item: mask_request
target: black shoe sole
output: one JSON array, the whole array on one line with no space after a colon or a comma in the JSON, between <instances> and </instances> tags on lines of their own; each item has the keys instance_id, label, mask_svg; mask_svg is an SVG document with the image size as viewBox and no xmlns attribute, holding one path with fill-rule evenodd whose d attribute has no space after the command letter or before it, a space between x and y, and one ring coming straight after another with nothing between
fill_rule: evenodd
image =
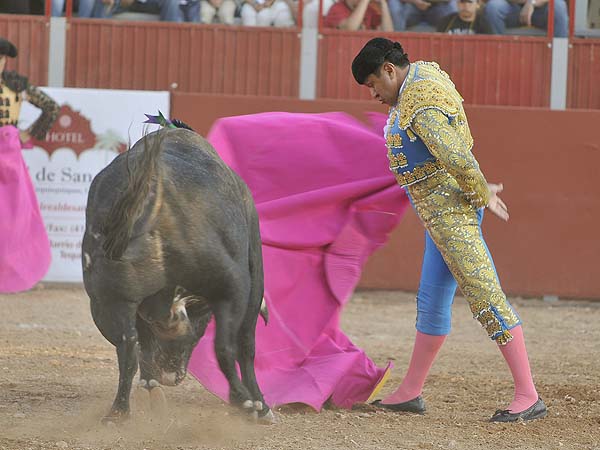
<instances>
[{"instance_id":1,"label":"black shoe sole","mask_svg":"<svg viewBox=\"0 0 600 450\"><path fill-rule=\"evenodd\" d=\"M384 409L396 412L406 412L418 414L424 414L426 410L425 404L421 396L419 396L412 400L406 402L394 404L387 404L381 403L381 400L375 400L371 405Z\"/></svg>"},{"instance_id":2,"label":"black shoe sole","mask_svg":"<svg viewBox=\"0 0 600 450\"><path fill-rule=\"evenodd\" d=\"M521 421L530 421L544 418L547 414L547 408L542 399L538 397L538 400L529 408L519 413L511 413L507 410L499 410L490 418L490 422L504 423Z\"/></svg>"}]
</instances>

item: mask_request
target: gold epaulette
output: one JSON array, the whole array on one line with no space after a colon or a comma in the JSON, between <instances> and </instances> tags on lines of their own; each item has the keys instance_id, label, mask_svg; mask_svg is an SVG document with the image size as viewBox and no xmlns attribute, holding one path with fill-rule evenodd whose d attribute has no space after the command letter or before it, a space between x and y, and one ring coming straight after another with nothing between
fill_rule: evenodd
<instances>
[{"instance_id":1,"label":"gold epaulette","mask_svg":"<svg viewBox=\"0 0 600 450\"><path fill-rule=\"evenodd\" d=\"M4 80L0 80L0 126L10 125L17 126L21 108L23 97L21 93L13 90L5 84Z\"/></svg>"},{"instance_id":2,"label":"gold epaulette","mask_svg":"<svg viewBox=\"0 0 600 450\"><path fill-rule=\"evenodd\" d=\"M455 117L458 115L461 109L463 100L449 77L436 63L418 61L418 77L407 84L401 95L399 108L400 112L399 127L404 130L408 129L416 115L423 110L431 108L438 109L448 116Z\"/></svg>"}]
</instances>

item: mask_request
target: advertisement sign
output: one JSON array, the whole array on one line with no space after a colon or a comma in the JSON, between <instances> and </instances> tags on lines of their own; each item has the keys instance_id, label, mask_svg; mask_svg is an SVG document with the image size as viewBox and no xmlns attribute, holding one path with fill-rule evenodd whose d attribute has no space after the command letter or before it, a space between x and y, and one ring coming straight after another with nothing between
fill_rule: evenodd
<instances>
[{"instance_id":1,"label":"advertisement sign","mask_svg":"<svg viewBox=\"0 0 600 450\"><path fill-rule=\"evenodd\" d=\"M160 92L80 89L70 88L41 88L60 105L60 112L56 122L43 140L34 142L34 149L22 151L34 185L52 248L52 263L44 281L63 282L82 282L81 255L81 243L85 226L85 210L88 192L92 179L121 152L125 151L147 132L154 131L158 126L143 124L146 114L156 114L159 110L169 118L169 92ZM24 129L30 126L40 113L39 109L24 102L18 127Z\"/></svg>"}]
</instances>

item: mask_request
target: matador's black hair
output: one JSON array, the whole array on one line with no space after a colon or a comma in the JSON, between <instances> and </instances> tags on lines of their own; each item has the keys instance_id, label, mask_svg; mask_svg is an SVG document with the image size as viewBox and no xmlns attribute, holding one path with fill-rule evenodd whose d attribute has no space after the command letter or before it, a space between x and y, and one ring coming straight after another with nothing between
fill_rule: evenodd
<instances>
[{"instance_id":1,"label":"matador's black hair","mask_svg":"<svg viewBox=\"0 0 600 450\"><path fill-rule=\"evenodd\" d=\"M18 53L16 46L9 41L5 39L0 37L0 56L16 57Z\"/></svg>"},{"instance_id":2,"label":"matador's black hair","mask_svg":"<svg viewBox=\"0 0 600 450\"><path fill-rule=\"evenodd\" d=\"M352 65L352 72L355 79L359 84L364 84L368 76L372 74L377 74L382 65L387 61L401 68L407 66L409 62L408 56L404 51L400 43L383 38L374 38L368 41L354 59Z\"/></svg>"}]
</instances>

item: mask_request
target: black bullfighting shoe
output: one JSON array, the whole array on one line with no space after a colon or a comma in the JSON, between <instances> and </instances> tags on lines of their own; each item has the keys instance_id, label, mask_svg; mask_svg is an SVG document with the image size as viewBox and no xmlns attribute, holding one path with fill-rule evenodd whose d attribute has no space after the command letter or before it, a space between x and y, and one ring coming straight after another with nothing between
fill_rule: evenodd
<instances>
[{"instance_id":1,"label":"black bullfighting shoe","mask_svg":"<svg viewBox=\"0 0 600 450\"><path fill-rule=\"evenodd\" d=\"M377 407L396 412L408 412L420 414L424 414L426 410L425 402L421 396L419 396L411 400L401 403L391 404L387 404L381 403L381 400L376 400L373 402L371 404Z\"/></svg>"},{"instance_id":2,"label":"black bullfighting shoe","mask_svg":"<svg viewBox=\"0 0 600 450\"><path fill-rule=\"evenodd\" d=\"M490 422L515 422L520 420L529 421L544 418L547 414L547 410L546 406L541 398L538 399L530 408L518 413L512 413L508 410L497 410L495 414L490 418Z\"/></svg>"}]
</instances>

